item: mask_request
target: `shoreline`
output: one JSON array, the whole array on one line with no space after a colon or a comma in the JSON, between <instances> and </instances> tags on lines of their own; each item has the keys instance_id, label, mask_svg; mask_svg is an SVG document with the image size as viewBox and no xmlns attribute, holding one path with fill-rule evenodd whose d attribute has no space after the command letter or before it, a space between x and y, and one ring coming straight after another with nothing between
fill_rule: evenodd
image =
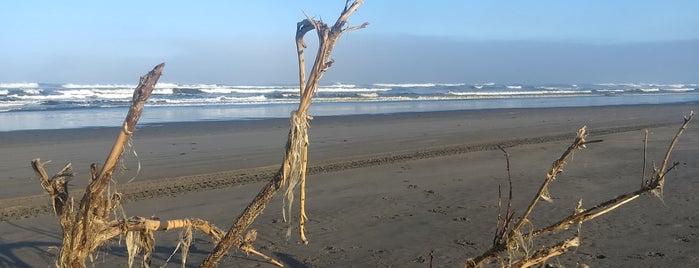
<instances>
[{"instance_id":1,"label":"shoreline","mask_svg":"<svg viewBox=\"0 0 699 268\"><path fill-rule=\"evenodd\" d=\"M363 116L408 113L493 110L510 109L571 108L646 105L682 105L699 103L699 93L684 95L649 95L604 97L599 96L585 97L516 98L506 99L439 100L367 102L317 102L310 109L310 113L317 117L340 116ZM148 106L140 120L141 125L159 125L168 123L238 121L251 121L289 118L290 112L297 108L298 103L280 103L272 104L224 105L184 106ZM0 119L3 123L0 127L0 132L28 130L42 130L86 128L100 128L117 126L121 124L128 107L107 107L101 108L66 109L0 113ZM99 121L93 120L99 117Z\"/></svg>"},{"instance_id":2,"label":"shoreline","mask_svg":"<svg viewBox=\"0 0 699 268\"><path fill-rule=\"evenodd\" d=\"M314 116L314 118L322 118L330 120L341 120L344 118L357 118L386 117L402 115L441 113L447 114L460 113L472 113L500 111L534 110L557 109L577 109L622 107L626 107L630 108L634 107L673 106L695 106L699 107L699 103L695 101L681 101L683 102L639 104L619 104L588 106L571 106L549 107L518 107L461 109L447 110L407 111L367 113L354 114L324 115ZM139 123L138 128L161 127L217 123L241 125L243 127L248 127L262 122L289 121L289 116L279 117L257 118L251 117L228 119L207 119L195 121L177 121L157 122ZM90 126L43 129L24 129L0 131L0 134L7 133L18 133L31 134L39 132L71 131L86 130L94 130L96 131L119 128L119 124L111 126ZM51 112L47 111L13 111L18 113L31 112ZM121 107L125 115L128 107ZM174 108L172 107L145 107L148 108ZM189 108L195 108L198 106L193 106Z\"/></svg>"},{"instance_id":3,"label":"shoreline","mask_svg":"<svg viewBox=\"0 0 699 268\"><path fill-rule=\"evenodd\" d=\"M309 154L308 223L310 244L305 246L283 239L287 224L281 222L281 199L274 199L254 226L260 234L256 243L258 248L292 267L377 266L423 267L433 249L436 266L462 266L467 257L473 257L487 249L497 211L497 189L506 177L503 155L495 146L504 144L511 155L515 211L522 211L553 161L567 146L578 129L587 124L591 139L604 139L575 155L564 173L551 187L554 204L543 203L533 214L537 228L548 224L545 220L568 216L579 199L588 207L638 187L643 150L642 129L649 128L651 133L648 145L649 161L662 157L684 114L698 107L694 104L527 109L503 109L358 116L318 117L311 121ZM289 123L287 119L258 121L177 123L139 128L132 140L143 169L132 184L121 183L127 196L124 207L128 216L151 216L166 219L197 216L225 229L279 167ZM649 195L583 226L583 246L556 259L567 266L582 263L594 266L691 266L699 263L699 227L694 220L699 217L699 197L693 194L699 186L699 160L695 157L699 144L696 121L681 139L672 159L681 165L671 173L662 202ZM32 157L55 160L46 169L50 173L72 159L77 176L70 185L74 197L84 187L89 160L101 162L111 146L116 128L0 133L2 158L7 168L0 197L1 208L24 205L28 210L0 222L0 260L17 267L47 266L53 255L45 250L60 243L60 229L28 164ZM178 232L158 233L153 265L161 265L177 244ZM220 265L254 267L262 263L232 249ZM199 236L195 241L188 263L197 264L212 246L207 237ZM97 266L125 262L123 245L114 244ZM123 183L133 177L137 161L132 154L126 153L126 170L117 178Z\"/></svg>"}]
</instances>

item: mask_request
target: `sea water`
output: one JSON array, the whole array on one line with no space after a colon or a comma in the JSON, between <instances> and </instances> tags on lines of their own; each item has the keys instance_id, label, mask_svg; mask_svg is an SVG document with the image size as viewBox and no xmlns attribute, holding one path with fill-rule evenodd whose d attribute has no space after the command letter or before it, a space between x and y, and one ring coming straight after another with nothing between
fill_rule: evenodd
<instances>
[{"instance_id":1,"label":"sea water","mask_svg":"<svg viewBox=\"0 0 699 268\"><path fill-rule=\"evenodd\" d=\"M537 85L484 83L486 84L452 83L391 84L383 83L360 85L335 83L320 86L315 94L309 114L315 116L380 114L411 112L487 109L567 107L699 102L699 89L697 84L607 83L603 84L543 84ZM135 85L114 84L0 83L0 131L120 126L128 109ZM158 83L147 103L140 124L152 124L174 122L231 120L250 120L270 118L286 118L298 106L299 88L293 85L239 85Z\"/></svg>"}]
</instances>

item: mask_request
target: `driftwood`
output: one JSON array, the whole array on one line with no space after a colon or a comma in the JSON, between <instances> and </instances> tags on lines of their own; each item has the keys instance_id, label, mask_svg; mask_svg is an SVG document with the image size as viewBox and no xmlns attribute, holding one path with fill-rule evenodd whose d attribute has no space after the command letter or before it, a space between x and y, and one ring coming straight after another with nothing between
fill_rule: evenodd
<instances>
[{"instance_id":1,"label":"driftwood","mask_svg":"<svg viewBox=\"0 0 699 268\"><path fill-rule=\"evenodd\" d=\"M92 180L87 187L79 205L79 210L75 211L73 200L69 195L67 185L68 179L72 176L70 162L55 175L49 178L40 159L32 159L32 166L46 192L50 195L57 216L63 231L63 242L59 258L55 265L59 267L84 267L87 259L103 244L114 237L131 230L136 230L143 221L113 220L109 219L110 215L120 204L121 194L107 191L115 168L130 138L141 115L144 103L148 99L164 68L164 64L160 64L147 74L141 78L138 86L134 92L131 105L125 120L112 149L99 172L96 164L91 165L91 174Z\"/></svg>"},{"instance_id":2,"label":"driftwood","mask_svg":"<svg viewBox=\"0 0 699 268\"><path fill-rule=\"evenodd\" d=\"M575 224L579 225L607 213L623 205L632 201L644 193L652 193L661 196L666 174L679 163L670 164L669 159L680 137L693 118L694 114L691 110L689 115L685 117L683 123L678 130L667 149L660 168L653 167L650 179L645 179L646 148L647 144L644 144L644 167L642 173L643 181L640 189L629 193L623 194L587 209L583 208L581 199L573 214L547 227L526 233L522 233L522 227L526 224L531 224L529 216L540 198L549 201L548 185L555 180L558 175L562 173L563 168L574 151L585 148L585 145L600 140L586 141L587 135L585 126L580 129L574 141L553 165L535 196L519 220L510 229L509 224L513 216L510 212L509 202L505 216L498 215L496 230L493 246L478 257L467 260L465 267L479 267L498 259L501 266L508 267L528 267L542 263L552 257L565 253L569 248L578 246L580 242L579 235L565 240L555 245L543 248L533 253L528 252L527 242L541 236L566 229ZM505 257L500 256L504 251L509 255ZM509 178L509 157L508 160L508 180ZM516 253L521 250L521 251L518 257ZM647 143L647 130L645 139ZM503 224L499 225L502 219Z\"/></svg>"},{"instance_id":3,"label":"driftwood","mask_svg":"<svg viewBox=\"0 0 699 268\"><path fill-rule=\"evenodd\" d=\"M362 4L362 0L352 2L348 0L340 16L332 27L319 20L307 18L297 24L296 40L299 65L299 75L301 100L298 109L291 114L291 124L286 145L286 152L281 167L270 182L266 185L238 217L230 229L207 258L199 267L213 267L232 246L241 247L245 240L241 238L243 233L263 211L279 189L286 186L286 201L291 209L293 199L293 191L296 185L300 185L301 189L300 220L300 235L303 242L307 243L304 224L306 219L305 208L305 178L307 158L308 138L308 121L312 119L307 113L313 96L325 71L332 66L333 62L330 55L339 37L345 32L366 27L367 23L357 26L345 27L349 17ZM304 50L306 46L303 40L305 34L313 30L317 32L319 40L319 48L310 75L306 78Z\"/></svg>"},{"instance_id":4,"label":"driftwood","mask_svg":"<svg viewBox=\"0 0 699 268\"><path fill-rule=\"evenodd\" d=\"M191 230L194 229L208 235L217 243L225 233L219 228L202 219L188 218L163 221L141 217L119 218L114 210L121 206L121 194L109 187L113 180L112 175L141 115L145 102L149 97L163 70L165 64L161 64L141 78L132 98L132 103L112 149L101 170L96 163L91 165L91 180L80 202L79 210L74 210L74 200L69 194L67 183L73 175L71 171L71 163L67 164L53 176L49 177L44 167L45 163L38 158L31 161L31 165L43 188L49 195L63 232L62 245L59 256L55 263L56 267L84 267L87 259L91 259L96 250L116 237L125 236L127 248L129 252L129 267L133 266L133 260L136 255L143 251L143 265L149 265L151 252L154 246L153 231L161 231L177 229L185 229L189 235L186 244L182 247L183 261L186 260L187 248L191 240ZM248 243L240 246L244 251L258 255L273 263L281 266L281 264L254 250L251 245L251 239Z\"/></svg>"}]
</instances>

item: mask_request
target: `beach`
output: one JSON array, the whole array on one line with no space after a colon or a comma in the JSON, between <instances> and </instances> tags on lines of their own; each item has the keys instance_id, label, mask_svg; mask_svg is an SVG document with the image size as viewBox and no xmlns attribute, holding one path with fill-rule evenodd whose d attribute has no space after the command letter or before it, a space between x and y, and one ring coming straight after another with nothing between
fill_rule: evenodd
<instances>
[{"instance_id":1,"label":"beach","mask_svg":"<svg viewBox=\"0 0 699 268\"><path fill-rule=\"evenodd\" d=\"M506 160L498 145L510 154L513 193L512 206L517 216L525 210L549 169L574 138L578 129L587 125L591 140L604 140L578 152L550 188L554 203L542 202L531 216L533 228L542 228L571 214L581 198L585 208L640 188L643 159L643 129L649 129L648 164L661 161L674 134L682 122L682 116L699 107L695 103L675 104L523 109L493 109L340 116L318 116L311 121L307 202L309 245L301 244L295 231L286 241L287 224L282 221L281 197L276 197L251 227L258 230L257 249L291 267L431 267L461 267L469 257L475 257L491 247L498 210L498 186L506 193L507 181ZM165 219L201 217L226 230L281 165L289 124L288 118L151 124L139 126L126 152L114 187L125 192L125 215ZM583 224L580 230L581 246L548 262L573 267L582 263L595 267L690 267L699 265L699 198L695 193L699 186L699 132L691 124L670 158L680 164L669 173L662 198L646 195L610 213ZM0 179L0 267L51 267L62 233L47 199L28 164L34 157L53 161L46 167L51 173L71 161L76 175L69 185L75 199L88 183L89 164L103 162L119 129L112 127L90 128L0 132L0 159L3 175ZM161 266L176 247L180 231L157 232L153 266ZM96 267L126 266L126 249L117 240L96 257ZM274 267L258 258L231 249L218 267ZM196 234L188 260L189 266L197 266L214 246L206 235ZM533 246L534 250L560 241L558 235ZM179 267L179 253L173 256L168 267Z\"/></svg>"}]
</instances>

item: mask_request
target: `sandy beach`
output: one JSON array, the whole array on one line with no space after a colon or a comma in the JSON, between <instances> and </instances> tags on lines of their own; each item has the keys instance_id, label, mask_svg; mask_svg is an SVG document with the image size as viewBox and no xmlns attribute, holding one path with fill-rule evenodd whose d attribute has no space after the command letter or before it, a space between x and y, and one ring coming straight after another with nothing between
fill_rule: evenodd
<instances>
[{"instance_id":1,"label":"sandy beach","mask_svg":"<svg viewBox=\"0 0 699 268\"><path fill-rule=\"evenodd\" d=\"M297 234L285 240L287 224L282 222L281 199L277 196L252 226L259 231L256 247L290 267L430 267L462 267L466 260L490 248L497 215L498 185L507 186L506 160L497 145L506 147L512 162L513 208L519 216L541 184L552 163L566 149L581 126L588 126L590 138L604 140L578 152L550 189L554 203L541 203L531 217L534 228L544 227L570 214L581 197L585 208L640 188L643 157L643 129L649 129L648 160L661 161L670 141L681 124L683 115L699 107L695 104L668 104L572 108L508 109L320 117L311 120L307 204L309 245L300 244ZM196 217L208 220L226 230L281 164L289 123L287 119L183 123L140 126L124 158L117 185L126 195L124 207L127 215L165 219ZM548 262L571 268L583 263L595 267L699 267L699 156L699 133L695 124L689 126L670 160L680 163L668 176L663 197L646 196L581 226L581 247ZM77 129L0 132L0 184L0 267L50 267L60 244L61 230L48 202L28 163L34 158L53 161L47 166L50 173L72 161L76 175L70 186L76 199L87 183L90 162L102 163L111 147L118 128ZM161 266L177 246L178 231L157 233L153 266ZM122 267L126 266L124 243L116 242L96 256L96 267ZM258 258L232 249L218 267L274 267ZM187 264L195 268L214 246L208 237L196 233ZM556 237L534 245L534 249L558 241ZM179 267L179 253L172 258L168 267Z\"/></svg>"}]
</instances>

